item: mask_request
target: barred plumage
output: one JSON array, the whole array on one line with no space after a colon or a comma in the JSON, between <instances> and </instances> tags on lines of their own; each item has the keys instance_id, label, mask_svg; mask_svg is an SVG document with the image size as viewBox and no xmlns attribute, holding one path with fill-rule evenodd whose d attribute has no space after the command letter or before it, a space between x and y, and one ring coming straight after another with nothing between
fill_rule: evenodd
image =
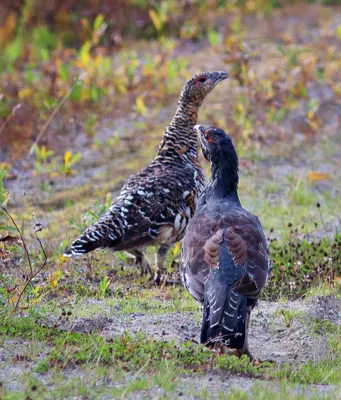
<instances>
[{"instance_id":1,"label":"barred plumage","mask_svg":"<svg viewBox=\"0 0 341 400\"><path fill-rule=\"evenodd\" d=\"M82 255L97 248L110 248L116 251L125 250L134 255L143 273L150 268L141 250L145 245L159 245L160 247L156 255L155 281L159 282L163 271L164 260L170 246L182 238L189 220L193 216L196 206L197 197L204 188L205 179L198 160L197 147L197 137L193 129L197 121L199 107L206 96L218 83L227 77L226 72L206 72L194 76L186 83L180 95L177 109L172 121L165 131L155 159L141 171L129 178L107 213L100 218L98 222L91 226L76 240L72 244L70 250L65 253L66 256Z\"/></svg>"},{"instance_id":2,"label":"barred plumage","mask_svg":"<svg viewBox=\"0 0 341 400\"><path fill-rule=\"evenodd\" d=\"M201 342L210 345L219 342L237 350L239 354L247 354L251 358L248 348L248 330L250 314L267 279L269 267L269 256L265 237L260 223L257 217L242 208L237 194L238 178L238 158L230 138L219 128L198 126L194 129L198 130L201 144L205 156L211 163L212 175L211 179L198 201L197 209L187 228L183 244L180 274L182 282L193 297L204 304L204 308L201 335Z\"/></svg>"}]
</instances>

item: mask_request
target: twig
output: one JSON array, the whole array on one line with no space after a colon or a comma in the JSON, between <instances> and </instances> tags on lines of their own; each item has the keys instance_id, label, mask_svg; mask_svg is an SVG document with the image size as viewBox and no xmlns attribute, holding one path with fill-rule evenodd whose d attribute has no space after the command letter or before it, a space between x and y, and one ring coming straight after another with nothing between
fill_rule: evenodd
<instances>
[{"instance_id":1,"label":"twig","mask_svg":"<svg viewBox=\"0 0 341 400\"><path fill-rule=\"evenodd\" d=\"M1 207L1 208L11 221L15 227L19 235L23 245L26 256L30 269L30 273L32 276L33 270L29 253L24 239L20 230L15 221L9 212L3 207Z\"/></svg>"},{"instance_id":2,"label":"twig","mask_svg":"<svg viewBox=\"0 0 341 400\"><path fill-rule=\"evenodd\" d=\"M18 109L21 108L21 104L17 104L12 110L11 112L6 118L4 122L1 126L0 129L0 137L2 133L7 125L13 117Z\"/></svg>"},{"instance_id":3,"label":"twig","mask_svg":"<svg viewBox=\"0 0 341 400\"><path fill-rule=\"evenodd\" d=\"M326 236L328 236L327 230L325 225L321 210L321 204L318 202L316 205L318 209L319 214L323 228L325 232Z\"/></svg>"},{"instance_id":4,"label":"twig","mask_svg":"<svg viewBox=\"0 0 341 400\"><path fill-rule=\"evenodd\" d=\"M30 275L25 284L23 288L18 297L17 301L15 305L15 311L17 310L22 297L26 290L29 284L34 278L34 277L38 275L46 265L47 263L47 256L44 248L40 239L37 235L36 232L34 232L36 239L38 242L43 253L44 257L43 263L34 273Z\"/></svg>"},{"instance_id":5,"label":"twig","mask_svg":"<svg viewBox=\"0 0 341 400\"><path fill-rule=\"evenodd\" d=\"M43 126L34 142L31 147L28 153L27 157L30 157L33 153L35 149L36 146L42 137L51 122L62 106L71 94L73 91L75 87L79 82L77 79L70 89L62 98L56 106Z\"/></svg>"}]
</instances>

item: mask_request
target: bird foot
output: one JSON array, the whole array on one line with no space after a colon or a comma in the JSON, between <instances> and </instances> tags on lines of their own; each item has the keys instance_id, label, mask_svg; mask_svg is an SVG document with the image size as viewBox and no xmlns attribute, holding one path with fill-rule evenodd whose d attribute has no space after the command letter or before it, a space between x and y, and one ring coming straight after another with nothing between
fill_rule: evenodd
<instances>
[{"instance_id":1,"label":"bird foot","mask_svg":"<svg viewBox=\"0 0 341 400\"><path fill-rule=\"evenodd\" d=\"M172 285L181 283L179 279L169 279L167 274L163 274L155 272L154 277L154 283L155 283L160 286L163 287L167 285Z\"/></svg>"},{"instance_id":2,"label":"bird foot","mask_svg":"<svg viewBox=\"0 0 341 400\"><path fill-rule=\"evenodd\" d=\"M243 351L236 349L235 350L235 355L239 358L240 358L244 355L247 355L249 359L252 363L253 365L257 366L261 365L262 361L259 359L255 357L250 353L248 349L247 349Z\"/></svg>"},{"instance_id":3,"label":"bird foot","mask_svg":"<svg viewBox=\"0 0 341 400\"><path fill-rule=\"evenodd\" d=\"M153 277L153 273L151 268L148 262L145 260L142 261L142 263L140 260L136 261L136 265L139 267L140 271L140 277L144 277L143 276L148 274L149 273L151 277Z\"/></svg>"},{"instance_id":4,"label":"bird foot","mask_svg":"<svg viewBox=\"0 0 341 400\"><path fill-rule=\"evenodd\" d=\"M235 355L239 358L240 358L244 355L247 355L250 360L252 361L254 360L254 356L250 353L248 349L243 350L237 349L235 349Z\"/></svg>"}]
</instances>

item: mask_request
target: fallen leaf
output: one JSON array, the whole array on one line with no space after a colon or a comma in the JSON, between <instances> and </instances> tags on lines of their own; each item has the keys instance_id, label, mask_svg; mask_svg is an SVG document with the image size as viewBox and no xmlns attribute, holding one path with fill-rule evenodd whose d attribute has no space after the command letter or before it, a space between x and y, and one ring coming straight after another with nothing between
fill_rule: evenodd
<instances>
[{"instance_id":1,"label":"fallen leaf","mask_svg":"<svg viewBox=\"0 0 341 400\"><path fill-rule=\"evenodd\" d=\"M3 237L0 237L0 242L4 242L2 243L9 242L15 243L17 244L22 245L22 242L20 238L16 238L16 237L9 235L7 235Z\"/></svg>"},{"instance_id":2,"label":"fallen leaf","mask_svg":"<svg viewBox=\"0 0 341 400\"><path fill-rule=\"evenodd\" d=\"M317 171L311 171L308 175L308 180L313 181L319 181L329 179L330 175L325 173L315 172Z\"/></svg>"}]
</instances>

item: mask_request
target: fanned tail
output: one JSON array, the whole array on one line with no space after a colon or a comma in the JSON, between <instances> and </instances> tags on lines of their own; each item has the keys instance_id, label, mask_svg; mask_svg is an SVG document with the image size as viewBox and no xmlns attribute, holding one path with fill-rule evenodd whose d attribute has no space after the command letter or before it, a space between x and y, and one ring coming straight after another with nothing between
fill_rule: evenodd
<instances>
[{"instance_id":1,"label":"fanned tail","mask_svg":"<svg viewBox=\"0 0 341 400\"><path fill-rule=\"evenodd\" d=\"M63 253L65 257L81 256L98 248L113 247L119 242L123 234L125 226L126 225L121 216L119 216L117 212L110 211L103 216L98 222L94 224L84 231L82 235L77 238L71 245L72 246Z\"/></svg>"}]
</instances>

